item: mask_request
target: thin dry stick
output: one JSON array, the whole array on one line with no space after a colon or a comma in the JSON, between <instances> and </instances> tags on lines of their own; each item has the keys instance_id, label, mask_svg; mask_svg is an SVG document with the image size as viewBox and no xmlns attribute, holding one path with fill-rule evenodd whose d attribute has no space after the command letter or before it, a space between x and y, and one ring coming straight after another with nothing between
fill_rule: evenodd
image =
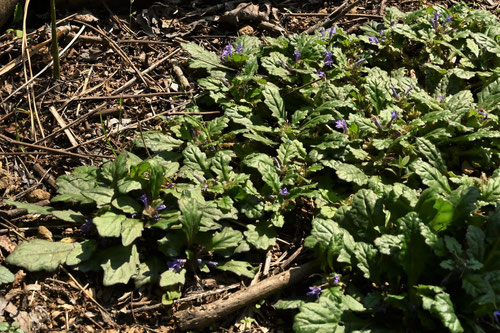
<instances>
[{"instance_id":1,"label":"thin dry stick","mask_svg":"<svg viewBox=\"0 0 500 333\"><path fill-rule=\"evenodd\" d=\"M287 271L265 279L259 282L254 285L211 303L181 311L175 312L174 317L180 330L200 329L209 325L213 322L219 320L240 309L298 282L310 274L317 265L317 262L310 262L305 264L291 269Z\"/></svg>"},{"instance_id":2,"label":"thin dry stick","mask_svg":"<svg viewBox=\"0 0 500 333\"><path fill-rule=\"evenodd\" d=\"M346 14L355 6L361 1L359 0L355 0L354 2L350 4L347 0L333 12L324 20L307 29L305 32L306 34L310 34L312 33L319 28L333 23L339 20Z\"/></svg>"},{"instance_id":3,"label":"thin dry stick","mask_svg":"<svg viewBox=\"0 0 500 333\"><path fill-rule=\"evenodd\" d=\"M92 159L92 157L97 157L99 156L84 155L76 153L74 153L63 150L52 148L37 145L13 140L1 134L0 133L0 138L1 138L9 143L13 145L20 145L28 147L37 149L44 150L70 156L87 159Z\"/></svg>"},{"instance_id":4,"label":"thin dry stick","mask_svg":"<svg viewBox=\"0 0 500 333\"><path fill-rule=\"evenodd\" d=\"M108 312L97 300L89 294L87 290L74 278L72 274L67 271L62 265L58 266L63 270L78 287L82 291L83 295L89 299L100 309L102 314L106 314L108 317L109 322L113 324L114 327L118 326L111 318L111 317Z\"/></svg>"},{"instance_id":5,"label":"thin dry stick","mask_svg":"<svg viewBox=\"0 0 500 333\"><path fill-rule=\"evenodd\" d=\"M78 118L64 127L63 127L48 135L46 137L35 142L35 144L38 144L52 137L53 137L66 129L67 129L84 121L89 117L98 112L102 110L102 109L106 104L107 103L103 103L100 105L95 109L86 114L79 118Z\"/></svg>"},{"instance_id":6,"label":"thin dry stick","mask_svg":"<svg viewBox=\"0 0 500 333\"><path fill-rule=\"evenodd\" d=\"M27 82L18 88L2 101L4 103L17 93L19 91L31 83L48 69L52 66L52 61L47 65L43 68L43 69ZM59 57L61 58L66 52L76 41L85 28L86 27L82 27L76 35L64 49L59 53Z\"/></svg>"},{"instance_id":7,"label":"thin dry stick","mask_svg":"<svg viewBox=\"0 0 500 333\"><path fill-rule=\"evenodd\" d=\"M183 95L190 94L194 92L192 91L188 91L184 92L156 92L152 93L132 94L115 95L101 96L92 96L78 97L73 100L79 101L86 100L102 100L115 99L119 99L123 98L124 99L129 98L133 99L138 98L153 97L160 96Z\"/></svg>"},{"instance_id":8,"label":"thin dry stick","mask_svg":"<svg viewBox=\"0 0 500 333\"><path fill-rule=\"evenodd\" d=\"M176 54L181 50L180 48L176 48L174 51L159 60L152 64L152 65L142 72L142 74L147 74L153 70L167 60ZM137 78L136 76L125 83L122 87L115 89L112 93L112 95L116 95L120 93L129 87L136 82Z\"/></svg>"},{"instance_id":9,"label":"thin dry stick","mask_svg":"<svg viewBox=\"0 0 500 333\"><path fill-rule=\"evenodd\" d=\"M56 120L59 125L59 126L63 127L67 126L65 122L57 111L55 107L50 105L49 110ZM68 139L72 145L73 146L79 145L76 139L73 135L69 129L65 129L64 132L68 138Z\"/></svg>"}]
</instances>

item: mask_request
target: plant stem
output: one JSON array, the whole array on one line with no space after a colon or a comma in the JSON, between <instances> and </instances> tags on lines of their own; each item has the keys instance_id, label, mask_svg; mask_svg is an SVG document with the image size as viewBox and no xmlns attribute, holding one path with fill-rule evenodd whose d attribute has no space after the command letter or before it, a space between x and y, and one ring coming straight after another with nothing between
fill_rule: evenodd
<instances>
[{"instance_id":1,"label":"plant stem","mask_svg":"<svg viewBox=\"0 0 500 333\"><path fill-rule=\"evenodd\" d=\"M56 25L56 15L55 0L50 0L51 23L52 27L52 47L53 69L53 76L56 81L60 78L59 59L58 45Z\"/></svg>"}]
</instances>

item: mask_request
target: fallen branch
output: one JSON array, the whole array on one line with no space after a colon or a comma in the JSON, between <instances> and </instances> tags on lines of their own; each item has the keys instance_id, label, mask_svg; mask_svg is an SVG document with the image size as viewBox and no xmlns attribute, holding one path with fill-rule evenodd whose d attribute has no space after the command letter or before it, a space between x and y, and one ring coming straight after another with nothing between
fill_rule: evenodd
<instances>
[{"instance_id":1,"label":"fallen branch","mask_svg":"<svg viewBox=\"0 0 500 333\"><path fill-rule=\"evenodd\" d=\"M294 284L298 282L310 274L317 265L317 262L310 262L305 264L291 269L287 271L265 279L249 287L214 302L197 307L177 312L174 316L180 330L200 329L206 327L213 322L219 320L243 307L247 306L255 302Z\"/></svg>"},{"instance_id":2,"label":"fallen branch","mask_svg":"<svg viewBox=\"0 0 500 333\"><path fill-rule=\"evenodd\" d=\"M324 26L330 25L341 19L344 16L353 8L360 2L360 0L356 0L350 4L346 1L333 12L324 20L307 29L305 32L306 34L310 34L314 32L316 30L321 27L326 27Z\"/></svg>"}]
</instances>

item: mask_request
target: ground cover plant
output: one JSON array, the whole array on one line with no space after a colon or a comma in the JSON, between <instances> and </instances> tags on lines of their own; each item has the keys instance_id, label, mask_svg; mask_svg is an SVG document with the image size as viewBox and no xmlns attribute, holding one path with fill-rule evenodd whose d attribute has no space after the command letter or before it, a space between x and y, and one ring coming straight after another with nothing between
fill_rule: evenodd
<instances>
[{"instance_id":1,"label":"ground cover plant","mask_svg":"<svg viewBox=\"0 0 500 333\"><path fill-rule=\"evenodd\" d=\"M97 167L79 167L71 174L58 177L59 195L52 199L53 207L42 207L16 202L10 202L33 213L53 215L65 221L81 224L81 238L53 242L35 239L19 245L6 262L31 270L55 270L61 263L82 272L103 271L103 284L133 283L136 288L151 283L164 289L163 303L170 304L201 275L236 274L245 279L253 278L266 250L272 249L282 235L301 235L318 264L318 272L303 289L273 305L279 309L297 311L293 327L296 332L399 331L404 326L418 331L487 332L500 328L500 171L500 128L498 119L500 98L499 41L500 24L494 15L459 4L450 9L438 6L408 13L389 8L383 22L365 24L360 35L349 35L337 27L318 30L314 34L262 39L242 35L216 55L193 43L182 45L191 55L190 68L205 93L194 100L188 111L222 109L222 115L208 120L200 115L165 116L162 131L137 133L133 152L121 152L116 159ZM4 267L0 268L2 283L12 281L13 275Z\"/></svg>"}]
</instances>

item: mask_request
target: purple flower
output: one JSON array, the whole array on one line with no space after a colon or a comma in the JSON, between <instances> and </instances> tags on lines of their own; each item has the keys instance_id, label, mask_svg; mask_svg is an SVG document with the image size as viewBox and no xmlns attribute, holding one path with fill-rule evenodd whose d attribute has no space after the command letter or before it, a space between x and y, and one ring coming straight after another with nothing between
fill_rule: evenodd
<instances>
[{"instance_id":1,"label":"purple flower","mask_svg":"<svg viewBox=\"0 0 500 333\"><path fill-rule=\"evenodd\" d=\"M340 282L340 276L337 274L335 274L334 277L334 283L337 284Z\"/></svg>"},{"instance_id":2,"label":"purple flower","mask_svg":"<svg viewBox=\"0 0 500 333\"><path fill-rule=\"evenodd\" d=\"M319 298L321 294L321 287L317 287L311 286L313 287L309 287L309 289L310 291L306 293L307 296Z\"/></svg>"},{"instance_id":3,"label":"purple flower","mask_svg":"<svg viewBox=\"0 0 500 333\"><path fill-rule=\"evenodd\" d=\"M382 130L383 129L378 120L374 115L371 119L372 122L376 125L379 130Z\"/></svg>"},{"instance_id":4,"label":"purple flower","mask_svg":"<svg viewBox=\"0 0 500 333\"><path fill-rule=\"evenodd\" d=\"M321 28L320 31L321 36L324 37L325 35L325 29L323 28Z\"/></svg>"},{"instance_id":5,"label":"purple flower","mask_svg":"<svg viewBox=\"0 0 500 333\"><path fill-rule=\"evenodd\" d=\"M142 195L137 199L143 203L144 208L145 210L148 206L148 199L146 194L144 194Z\"/></svg>"},{"instance_id":6,"label":"purple flower","mask_svg":"<svg viewBox=\"0 0 500 333\"><path fill-rule=\"evenodd\" d=\"M281 166L279 160L277 158L273 157L273 161L274 161L276 165L278 170L281 171Z\"/></svg>"},{"instance_id":7,"label":"purple flower","mask_svg":"<svg viewBox=\"0 0 500 333\"><path fill-rule=\"evenodd\" d=\"M275 196L273 195L269 195L269 199L272 200L276 199L275 198Z\"/></svg>"},{"instance_id":8,"label":"purple flower","mask_svg":"<svg viewBox=\"0 0 500 333\"><path fill-rule=\"evenodd\" d=\"M483 116L482 120L486 120L488 117L488 113L481 108L480 110L479 108L478 114L479 114Z\"/></svg>"},{"instance_id":9,"label":"purple flower","mask_svg":"<svg viewBox=\"0 0 500 333\"><path fill-rule=\"evenodd\" d=\"M159 205L155 208L154 213L156 213L162 210L166 209L166 205L165 204L161 204Z\"/></svg>"},{"instance_id":10,"label":"purple flower","mask_svg":"<svg viewBox=\"0 0 500 333\"><path fill-rule=\"evenodd\" d=\"M493 316L496 322L499 323L500 321L500 310L496 310L493 312Z\"/></svg>"},{"instance_id":11,"label":"purple flower","mask_svg":"<svg viewBox=\"0 0 500 333\"><path fill-rule=\"evenodd\" d=\"M332 67L333 64L332 59L332 53L330 52L324 52L325 56L324 65L327 66Z\"/></svg>"},{"instance_id":12,"label":"purple flower","mask_svg":"<svg viewBox=\"0 0 500 333\"><path fill-rule=\"evenodd\" d=\"M443 96L438 96L437 98L439 102L439 103L443 103L444 101L444 100Z\"/></svg>"},{"instance_id":13,"label":"purple flower","mask_svg":"<svg viewBox=\"0 0 500 333\"><path fill-rule=\"evenodd\" d=\"M399 114L395 111L392 111L391 116L391 120L387 123L386 127L389 128L390 128L392 124L395 120L399 118Z\"/></svg>"},{"instance_id":14,"label":"purple flower","mask_svg":"<svg viewBox=\"0 0 500 333\"><path fill-rule=\"evenodd\" d=\"M366 60L365 58L362 58L356 62L355 65L355 66L360 64Z\"/></svg>"},{"instance_id":15,"label":"purple flower","mask_svg":"<svg viewBox=\"0 0 500 333\"><path fill-rule=\"evenodd\" d=\"M320 78L324 77L324 75L325 73L321 71L319 71L316 73Z\"/></svg>"},{"instance_id":16,"label":"purple flower","mask_svg":"<svg viewBox=\"0 0 500 333\"><path fill-rule=\"evenodd\" d=\"M336 123L336 128L341 128L343 129L343 133L347 134L348 132L347 124L345 120L337 120Z\"/></svg>"},{"instance_id":17,"label":"purple flower","mask_svg":"<svg viewBox=\"0 0 500 333\"><path fill-rule=\"evenodd\" d=\"M336 28L331 28L327 29L327 30L329 34L329 35L330 40L335 32L336 35L337 31Z\"/></svg>"},{"instance_id":18,"label":"purple flower","mask_svg":"<svg viewBox=\"0 0 500 333\"><path fill-rule=\"evenodd\" d=\"M243 52L243 48L242 44L238 44L235 51L236 53L241 54Z\"/></svg>"},{"instance_id":19,"label":"purple flower","mask_svg":"<svg viewBox=\"0 0 500 333\"><path fill-rule=\"evenodd\" d=\"M391 88L394 98L396 98L398 101L400 98L394 86L390 85L390 90Z\"/></svg>"},{"instance_id":20,"label":"purple flower","mask_svg":"<svg viewBox=\"0 0 500 333\"><path fill-rule=\"evenodd\" d=\"M378 44L379 42L378 38L376 36L372 36L368 38L369 42L374 44Z\"/></svg>"},{"instance_id":21,"label":"purple flower","mask_svg":"<svg viewBox=\"0 0 500 333\"><path fill-rule=\"evenodd\" d=\"M299 59L301 54L300 50L295 50L294 52L295 58L295 62L298 62Z\"/></svg>"},{"instance_id":22,"label":"purple flower","mask_svg":"<svg viewBox=\"0 0 500 333\"><path fill-rule=\"evenodd\" d=\"M449 17L448 15L444 22L444 24L446 24L451 23L452 19L452 18L449 14Z\"/></svg>"},{"instance_id":23,"label":"purple flower","mask_svg":"<svg viewBox=\"0 0 500 333\"><path fill-rule=\"evenodd\" d=\"M91 231L93 227L93 223L92 220L89 219L85 219L85 223L81 225L80 229L82 233L86 234L90 232Z\"/></svg>"},{"instance_id":24,"label":"purple flower","mask_svg":"<svg viewBox=\"0 0 500 333\"><path fill-rule=\"evenodd\" d=\"M438 19L440 15L437 11L434 11L434 16L435 17L431 18L430 22L433 28L436 29L438 28Z\"/></svg>"},{"instance_id":25,"label":"purple flower","mask_svg":"<svg viewBox=\"0 0 500 333\"><path fill-rule=\"evenodd\" d=\"M222 59L226 59L231 56L232 56L232 47L230 43L228 43L224 48L221 57Z\"/></svg>"},{"instance_id":26,"label":"purple flower","mask_svg":"<svg viewBox=\"0 0 500 333\"><path fill-rule=\"evenodd\" d=\"M200 265L202 263L202 259L198 258L199 259L196 259L198 265Z\"/></svg>"},{"instance_id":27,"label":"purple flower","mask_svg":"<svg viewBox=\"0 0 500 333\"><path fill-rule=\"evenodd\" d=\"M413 90L414 86L413 84L410 84L410 86L406 92L405 93L405 97L408 97L412 90Z\"/></svg>"},{"instance_id":28,"label":"purple flower","mask_svg":"<svg viewBox=\"0 0 500 333\"><path fill-rule=\"evenodd\" d=\"M186 259L175 259L173 260L168 262L167 265L170 271L174 269L178 272L179 272L186 262Z\"/></svg>"},{"instance_id":29,"label":"purple flower","mask_svg":"<svg viewBox=\"0 0 500 333\"><path fill-rule=\"evenodd\" d=\"M399 119L399 115L396 111L392 111L391 114L391 121L395 121L398 117Z\"/></svg>"},{"instance_id":30,"label":"purple flower","mask_svg":"<svg viewBox=\"0 0 500 333\"><path fill-rule=\"evenodd\" d=\"M279 194L282 196L287 196L289 193L287 188L285 187L284 187L279 190Z\"/></svg>"},{"instance_id":31,"label":"purple flower","mask_svg":"<svg viewBox=\"0 0 500 333\"><path fill-rule=\"evenodd\" d=\"M207 261L205 262L208 266L212 267L216 267L218 266L218 262L214 261Z\"/></svg>"}]
</instances>

